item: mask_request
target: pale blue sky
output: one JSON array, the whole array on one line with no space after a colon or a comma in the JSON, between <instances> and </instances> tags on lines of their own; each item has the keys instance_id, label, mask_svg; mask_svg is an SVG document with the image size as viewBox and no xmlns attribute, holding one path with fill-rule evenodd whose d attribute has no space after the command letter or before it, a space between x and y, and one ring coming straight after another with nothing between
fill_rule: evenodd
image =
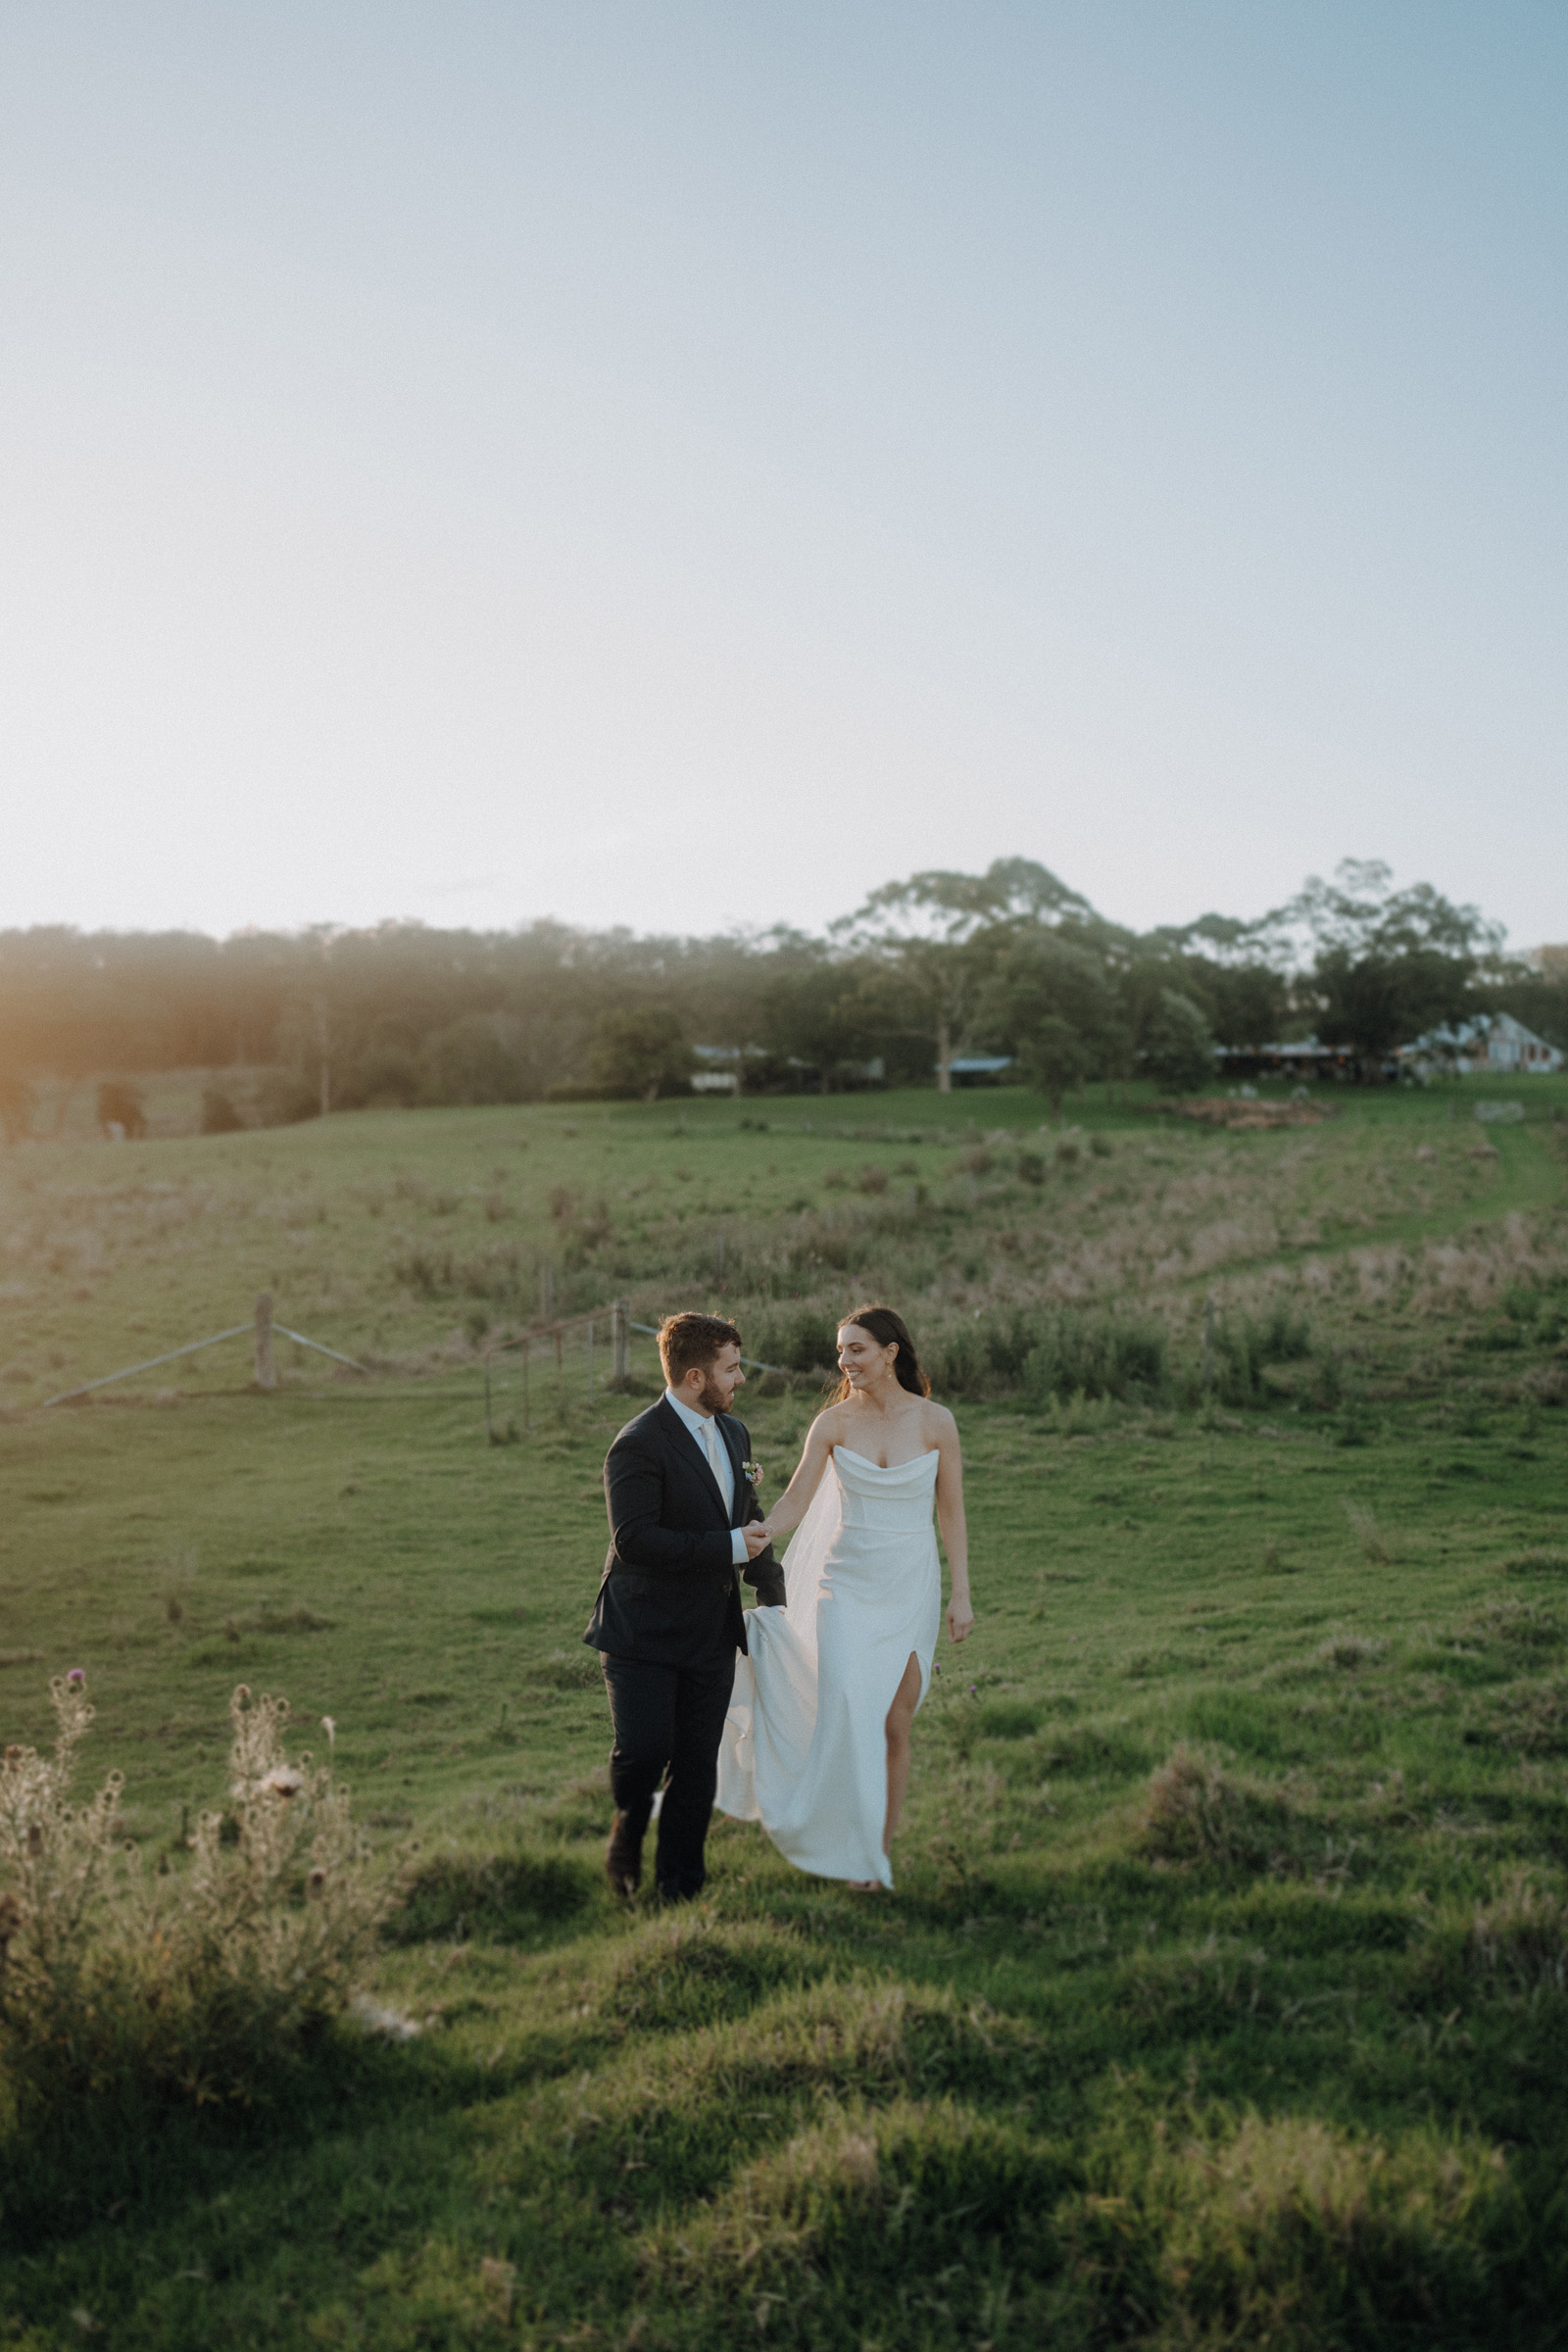
<instances>
[{"instance_id":1,"label":"pale blue sky","mask_svg":"<svg viewBox=\"0 0 1568 2352\"><path fill-rule=\"evenodd\" d=\"M1135 924L1261 909L1350 854L1481 901L1522 945L1564 937L1566 15L1513 2L1019 5L602 5L12 1L0 19L0 744L8 800L0 920L206 926L404 915L488 925L539 916L681 929L830 918L892 874L1026 854Z\"/></svg>"}]
</instances>

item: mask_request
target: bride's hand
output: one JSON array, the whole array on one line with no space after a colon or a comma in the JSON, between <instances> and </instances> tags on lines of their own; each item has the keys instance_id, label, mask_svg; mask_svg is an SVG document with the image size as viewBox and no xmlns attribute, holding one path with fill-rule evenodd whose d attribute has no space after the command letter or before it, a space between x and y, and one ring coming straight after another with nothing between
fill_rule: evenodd
<instances>
[{"instance_id":1,"label":"bride's hand","mask_svg":"<svg viewBox=\"0 0 1568 2352\"><path fill-rule=\"evenodd\" d=\"M972 1607L966 1597L960 1601L956 1598L950 1601L947 1613L950 1639L955 1643L964 1641L973 1627L974 1617Z\"/></svg>"}]
</instances>

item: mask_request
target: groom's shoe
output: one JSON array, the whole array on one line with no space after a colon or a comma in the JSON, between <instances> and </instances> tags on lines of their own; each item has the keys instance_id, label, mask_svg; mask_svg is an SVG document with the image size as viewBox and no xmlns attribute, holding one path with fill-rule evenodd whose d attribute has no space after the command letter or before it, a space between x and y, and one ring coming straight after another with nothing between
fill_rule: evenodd
<instances>
[{"instance_id":1,"label":"groom's shoe","mask_svg":"<svg viewBox=\"0 0 1568 2352\"><path fill-rule=\"evenodd\" d=\"M613 1892L626 1898L635 1894L640 1886L642 1872L642 1839L632 1836L627 1826L625 1815L617 1812L614 1818L606 1860L607 1877Z\"/></svg>"}]
</instances>

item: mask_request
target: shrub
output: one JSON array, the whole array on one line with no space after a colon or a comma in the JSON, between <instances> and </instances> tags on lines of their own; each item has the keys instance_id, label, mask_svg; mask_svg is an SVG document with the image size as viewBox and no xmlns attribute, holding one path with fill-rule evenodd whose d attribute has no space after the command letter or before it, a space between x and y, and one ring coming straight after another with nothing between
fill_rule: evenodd
<instances>
[{"instance_id":1,"label":"shrub","mask_svg":"<svg viewBox=\"0 0 1568 2352\"><path fill-rule=\"evenodd\" d=\"M1214 1075L1213 1037L1201 1010L1189 998L1169 989L1160 990L1159 1003L1149 1031L1143 1057L1148 1072L1164 1090L1177 1095L1194 1093L1212 1083Z\"/></svg>"},{"instance_id":2,"label":"shrub","mask_svg":"<svg viewBox=\"0 0 1568 2352\"><path fill-rule=\"evenodd\" d=\"M1080 1083L1089 1074L1093 1057L1083 1039L1070 1023L1058 1015L1045 1014L1023 1041L1019 1059L1025 1083L1045 1095L1057 1113L1067 1088Z\"/></svg>"},{"instance_id":3,"label":"shrub","mask_svg":"<svg viewBox=\"0 0 1568 2352\"><path fill-rule=\"evenodd\" d=\"M416 1074L418 1098L430 1103L494 1103L521 1102L527 1096L526 1074L514 1048L516 1042L514 1026L501 1017L476 1012L427 1036L420 1051Z\"/></svg>"},{"instance_id":4,"label":"shrub","mask_svg":"<svg viewBox=\"0 0 1568 2352\"><path fill-rule=\"evenodd\" d=\"M1265 1317L1218 1320L1213 1328L1214 1392L1219 1401L1233 1406L1252 1403L1266 1393L1263 1373L1265 1365L1296 1360L1310 1354L1311 1335L1307 1319L1278 1304Z\"/></svg>"},{"instance_id":5,"label":"shrub","mask_svg":"<svg viewBox=\"0 0 1568 2352\"><path fill-rule=\"evenodd\" d=\"M1043 1402L1052 1397L1129 1398L1162 1395L1167 1381L1167 1342L1163 1327L1152 1321L1124 1320L1103 1312L1072 1312L1064 1310L1039 1320L1038 1335L1023 1366L1023 1386L1033 1401Z\"/></svg>"},{"instance_id":6,"label":"shrub","mask_svg":"<svg viewBox=\"0 0 1568 2352\"><path fill-rule=\"evenodd\" d=\"M457 1282L452 1251L428 1252L421 1250L394 1259L390 1269L395 1283L430 1299L451 1291Z\"/></svg>"},{"instance_id":7,"label":"shrub","mask_svg":"<svg viewBox=\"0 0 1568 2352\"><path fill-rule=\"evenodd\" d=\"M201 1132L205 1135L226 1134L243 1130L246 1122L230 1094L215 1085L209 1085L203 1091L201 1114Z\"/></svg>"},{"instance_id":8,"label":"shrub","mask_svg":"<svg viewBox=\"0 0 1568 2352\"><path fill-rule=\"evenodd\" d=\"M80 2005L88 1959L91 1915L111 1890L122 1850L114 1837L124 1776L112 1772L89 1804L74 1807L70 1799L77 1746L95 1717L81 1673L74 1671L49 1685L58 1733L52 1758L16 1742L6 1747L0 1771L0 2028L9 2038L35 2034L47 2019Z\"/></svg>"},{"instance_id":9,"label":"shrub","mask_svg":"<svg viewBox=\"0 0 1568 2352\"><path fill-rule=\"evenodd\" d=\"M376 1041L332 1070L332 1102L335 1108L385 1107L413 1107L421 1098L423 1081L418 1060L407 1047L392 1041Z\"/></svg>"},{"instance_id":10,"label":"shrub","mask_svg":"<svg viewBox=\"0 0 1568 2352\"><path fill-rule=\"evenodd\" d=\"M274 1068L264 1071L256 1086L256 1109L260 1123L267 1127L301 1123L318 1116L320 1111L319 1089L307 1075L285 1068Z\"/></svg>"},{"instance_id":11,"label":"shrub","mask_svg":"<svg viewBox=\"0 0 1568 2352\"><path fill-rule=\"evenodd\" d=\"M744 1329L747 1352L791 1372L807 1373L831 1368L836 1358L838 1322L836 1309L805 1301L777 1302L748 1313Z\"/></svg>"},{"instance_id":12,"label":"shrub","mask_svg":"<svg viewBox=\"0 0 1568 2352\"><path fill-rule=\"evenodd\" d=\"M189 1868L147 1877L120 1831L121 1775L112 1772L87 1805L71 1801L76 1749L94 1715L77 1673L51 1684L58 1733L52 1759L18 1744L6 1749L0 1780L0 2045L23 2111L40 2115L94 2092L130 2085L194 2104L255 2097L287 2051L349 2004L386 1906L351 1819L348 1795L308 1754L291 1761L282 1746L289 1703L237 1689L229 1705L232 1739L228 1810L202 1813L191 1836Z\"/></svg>"},{"instance_id":13,"label":"shrub","mask_svg":"<svg viewBox=\"0 0 1568 2352\"><path fill-rule=\"evenodd\" d=\"M916 1333L924 1364L938 1397L978 1398L1022 1391L1036 1405L1047 1406L1054 1399L1147 1399L1163 1394L1166 1383L1166 1338L1162 1327L1152 1322L1120 1318L1098 1310L1048 1309L1020 1306L946 1324L920 1324Z\"/></svg>"},{"instance_id":14,"label":"shrub","mask_svg":"<svg viewBox=\"0 0 1568 2352\"><path fill-rule=\"evenodd\" d=\"M608 1096L656 1101L660 1096L687 1091L694 1060L678 1014L670 1006L632 1005L604 1012L596 1023L588 1048L588 1080Z\"/></svg>"}]
</instances>

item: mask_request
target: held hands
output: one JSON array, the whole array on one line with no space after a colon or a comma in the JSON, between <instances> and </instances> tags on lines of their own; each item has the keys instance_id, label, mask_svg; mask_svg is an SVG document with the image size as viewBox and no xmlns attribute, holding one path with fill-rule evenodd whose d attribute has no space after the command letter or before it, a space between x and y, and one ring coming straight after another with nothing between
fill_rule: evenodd
<instances>
[{"instance_id":1,"label":"held hands","mask_svg":"<svg viewBox=\"0 0 1568 2352\"><path fill-rule=\"evenodd\" d=\"M954 1643L962 1642L973 1628L974 1614L967 1595L956 1596L949 1603L947 1614L950 1639Z\"/></svg>"},{"instance_id":2,"label":"held hands","mask_svg":"<svg viewBox=\"0 0 1568 2352\"><path fill-rule=\"evenodd\" d=\"M771 1532L765 1521L754 1521L747 1524L742 1532L749 1560L755 1559L766 1549L771 1541Z\"/></svg>"}]
</instances>

